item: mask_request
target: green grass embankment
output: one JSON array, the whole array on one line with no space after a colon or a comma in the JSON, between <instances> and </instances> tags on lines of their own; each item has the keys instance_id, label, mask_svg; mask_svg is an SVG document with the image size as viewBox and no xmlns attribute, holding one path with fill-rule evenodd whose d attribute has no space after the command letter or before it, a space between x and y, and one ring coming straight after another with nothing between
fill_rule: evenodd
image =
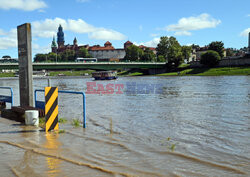
<instances>
[{"instance_id":1,"label":"green grass embankment","mask_svg":"<svg viewBox=\"0 0 250 177\"><path fill-rule=\"evenodd\" d=\"M88 75L92 75L90 74L96 70L83 70L81 71L53 71L49 72L49 76L56 76L60 75L69 76L84 76L85 74Z\"/></svg>"},{"instance_id":2,"label":"green grass embankment","mask_svg":"<svg viewBox=\"0 0 250 177\"><path fill-rule=\"evenodd\" d=\"M250 66L246 67L229 67L211 68L201 68L185 69L179 72L174 72L168 73L158 74L158 76L225 76L242 75L250 75Z\"/></svg>"},{"instance_id":3,"label":"green grass embankment","mask_svg":"<svg viewBox=\"0 0 250 177\"><path fill-rule=\"evenodd\" d=\"M160 74L156 75L159 76L224 76L243 75L250 75L250 66L240 67L228 67L208 68L194 68L192 69L188 68L188 65L182 65L178 68L182 70L183 71L177 72L172 72ZM71 76L79 76L90 75L91 77L91 73L95 71L93 70L84 70L80 71L53 71L49 72L49 76L56 76L60 75ZM134 70L132 71L122 71L117 74L120 76L142 76L146 73L140 70ZM0 73L0 77L14 77L16 73Z\"/></svg>"},{"instance_id":4,"label":"green grass embankment","mask_svg":"<svg viewBox=\"0 0 250 177\"><path fill-rule=\"evenodd\" d=\"M15 73L0 73L0 77L14 77L15 75Z\"/></svg>"},{"instance_id":5,"label":"green grass embankment","mask_svg":"<svg viewBox=\"0 0 250 177\"><path fill-rule=\"evenodd\" d=\"M146 75L144 73L139 71L140 70L135 70L133 71L122 71L117 73L118 76L139 76Z\"/></svg>"}]
</instances>

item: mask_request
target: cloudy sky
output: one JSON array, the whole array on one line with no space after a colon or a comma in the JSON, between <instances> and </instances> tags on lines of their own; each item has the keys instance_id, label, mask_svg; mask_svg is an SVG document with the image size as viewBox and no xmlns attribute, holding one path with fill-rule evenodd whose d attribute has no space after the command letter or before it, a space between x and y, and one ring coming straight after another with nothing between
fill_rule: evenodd
<instances>
[{"instance_id":1,"label":"cloudy sky","mask_svg":"<svg viewBox=\"0 0 250 177\"><path fill-rule=\"evenodd\" d=\"M117 48L123 47L123 43L129 40L137 44L143 44L148 46L155 47L159 41L160 36L175 36L181 45L197 44L201 46L207 45L212 41L223 41L226 47L240 48L247 46L248 37L247 36L250 31L250 0L211 0L207 1L189 0L108 0L0 0L0 58L4 55L9 55L12 57L17 57L17 26L26 23L31 23L32 27L32 38L33 56L37 53L49 52L52 39L55 34L60 23L63 26L65 35L65 44L72 44L74 37L78 39L78 44L87 44L91 45L98 44L103 45L108 39Z\"/></svg>"}]
</instances>

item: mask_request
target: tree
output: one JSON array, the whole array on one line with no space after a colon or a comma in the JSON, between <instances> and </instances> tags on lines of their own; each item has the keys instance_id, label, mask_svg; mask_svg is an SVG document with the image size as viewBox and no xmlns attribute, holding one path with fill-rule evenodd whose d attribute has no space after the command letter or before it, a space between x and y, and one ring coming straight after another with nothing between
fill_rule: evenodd
<instances>
[{"instance_id":1,"label":"tree","mask_svg":"<svg viewBox=\"0 0 250 177\"><path fill-rule=\"evenodd\" d=\"M156 49L157 53L157 56L161 56L165 58L166 60L168 56L169 40L170 39L166 36L164 36L160 38L160 40L159 44L158 44Z\"/></svg>"},{"instance_id":2,"label":"tree","mask_svg":"<svg viewBox=\"0 0 250 177\"><path fill-rule=\"evenodd\" d=\"M80 48L77 54L78 57L87 58L91 58L91 55L89 54L87 49L83 47L81 48Z\"/></svg>"},{"instance_id":3,"label":"tree","mask_svg":"<svg viewBox=\"0 0 250 177\"><path fill-rule=\"evenodd\" d=\"M160 62L166 62L166 58L165 60L164 56L160 55L157 57L157 61Z\"/></svg>"},{"instance_id":4,"label":"tree","mask_svg":"<svg viewBox=\"0 0 250 177\"><path fill-rule=\"evenodd\" d=\"M224 56L224 43L221 41L214 41L216 42L211 42L208 47L208 50L212 50L217 52L220 56L222 59Z\"/></svg>"},{"instance_id":5,"label":"tree","mask_svg":"<svg viewBox=\"0 0 250 177\"><path fill-rule=\"evenodd\" d=\"M217 65L219 62L221 58L219 54L218 53L218 52L212 50L208 50L208 51L202 54L201 57L200 63L209 67L213 67Z\"/></svg>"},{"instance_id":6,"label":"tree","mask_svg":"<svg viewBox=\"0 0 250 177\"><path fill-rule=\"evenodd\" d=\"M76 55L74 50L70 50L68 49L66 50L62 53L60 55L61 61L70 62L71 62L75 61Z\"/></svg>"},{"instance_id":7,"label":"tree","mask_svg":"<svg viewBox=\"0 0 250 177\"><path fill-rule=\"evenodd\" d=\"M132 45L130 46L126 49L126 54L124 58L125 60L134 61L139 61L143 55L144 54L143 50L138 47L139 46Z\"/></svg>"},{"instance_id":8,"label":"tree","mask_svg":"<svg viewBox=\"0 0 250 177\"><path fill-rule=\"evenodd\" d=\"M142 61L156 61L156 56L153 51L148 48L147 47L144 51L144 52L141 58Z\"/></svg>"},{"instance_id":9,"label":"tree","mask_svg":"<svg viewBox=\"0 0 250 177\"><path fill-rule=\"evenodd\" d=\"M6 56L2 56L2 58L6 59L10 59L12 58L8 55L4 55Z\"/></svg>"},{"instance_id":10,"label":"tree","mask_svg":"<svg viewBox=\"0 0 250 177\"><path fill-rule=\"evenodd\" d=\"M51 51L48 55L47 53L47 61L56 62L57 60L57 54L52 52Z\"/></svg>"},{"instance_id":11,"label":"tree","mask_svg":"<svg viewBox=\"0 0 250 177\"><path fill-rule=\"evenodd\" d=\"M191 55L192 49L192 47L190 46L182 46L182 55L184 59L189 59Z\"/></svg>"},{"instance_id":12,"label":"tree","mask_svg":"<svg viewBox=\"0 0 250 177\"><path fill-rule=\"evenodd\" d=\"M196 50L200 48L200 46L195 44L193 44L191 45L192 49L195 49Z\"/></svg>"},{"instance_id":13,"label":"tree","mask_svg":"<svg viewBox=\"0 0 250 177\"><path fill-rule=\"evenodd\" d=\"M165 37L161 37L160 40L159 44L158 44L156 49L157 53L157 56L163 56L167 62L167 66L171 68L172 67L178 67L179 65L182 61L183 60L182 53L181 45L179 43L176 39L177 38L170 36L172 37L163 36Z\"/></svg>"},{"instance_id":14,"label":"tree","mask_svg":"<svg viewBox=\"0 0 250 177\"><path fill-rule=\"evenodd\" d=\"M47 55L45 54L36 54L34 58L34 62L45 62L47 59Z\"/></svg>"},{"instance_id":15,"label":"tree","mask_svg":"<svg viewBox=\"0 0 250 177\"><path fill-rule=\"evenodd\" d=\"M234 56L234 50L235 52L237 51L231 48L227 48L226 51L226 56L229 57Z\"/></svg>"}]
</instances>

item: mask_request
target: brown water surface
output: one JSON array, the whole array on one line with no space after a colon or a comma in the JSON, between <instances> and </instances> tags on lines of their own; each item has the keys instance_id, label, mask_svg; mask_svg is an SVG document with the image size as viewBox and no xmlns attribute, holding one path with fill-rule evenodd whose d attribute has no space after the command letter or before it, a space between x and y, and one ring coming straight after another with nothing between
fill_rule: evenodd
<instances>
[{"instance_id":1,"label":"brown water surface","mask_svg":"<svg viewBox=\"0 0 250 177\"><path fill-rule=\"evenodd\" d=\"M123 94L86 94L87 112L87 129L71 126L71 119L76 118L82 121L82 98L78 95L59 94L59 117L67 119L67 123L59 125L61 129L65 129L66 133L45 133L42 129L23 125L0 117L0 176L87 176L230 176L250 176L250 76L236 76L232 77L126 77L113 81L97 81L105 87L108 84L123 84ZM93 82L92 78L70 77L51 78L52 86L58 86L60 90L86 91L88 82ZM0 79L0 86L9 86L14 88L15 105L19 104L18 79ZM34 79L34 89L42 89L47 85L47 78ZM147 95L147 88L159 87L157 92L151 90ZM8 94L8 91L0 90L0 94ZM43 93L38 94L39 99L43 99ZM136 91L131 90L131 84L135 86Z\"/></svg>"}]
</instances>

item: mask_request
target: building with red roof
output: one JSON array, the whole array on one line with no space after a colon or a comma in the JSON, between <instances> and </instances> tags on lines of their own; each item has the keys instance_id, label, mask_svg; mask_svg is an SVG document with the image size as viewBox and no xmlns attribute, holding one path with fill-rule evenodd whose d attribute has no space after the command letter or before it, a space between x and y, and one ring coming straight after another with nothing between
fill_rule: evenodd
<instances>
[{"instance_id":1,"label":"building with red roof","mask_svg":"<svg viewBox=\"0 0 250 177\"><path fill-rule=\"evenodd\" d=\"M91 46L87 45L84 45L78 46L77 40L78 39L74 38L73 43L73 45L67 44L66 46L64 43L64 36L63 27L60 25L58 29L57 38L57 46L56 44L54 36L53 39L51 46L51 51L55 53L61 53L67 50L74 50L77 54L80 48L86 48L91 56L94 58L96 58L100 61L108 61L113 60L118 61L123 60L126 54L126 49L131 46L133 45L133 43L129 41L125 42L124 44L124 48L117 49L113 47L111 42L109 41L105 42L104 45L105 46L95 45ZM155 48L148 47L141 45L139 47L144 50L147 48L155 52Z\"/></svg>"}]
</instances>

